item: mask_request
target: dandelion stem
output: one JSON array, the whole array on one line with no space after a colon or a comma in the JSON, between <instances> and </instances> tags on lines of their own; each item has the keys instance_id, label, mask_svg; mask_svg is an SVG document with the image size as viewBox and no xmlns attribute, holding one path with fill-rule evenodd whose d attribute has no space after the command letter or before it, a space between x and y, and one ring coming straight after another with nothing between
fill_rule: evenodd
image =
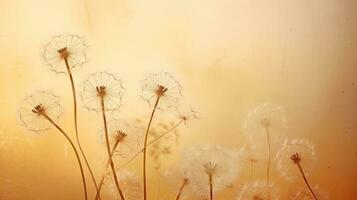
<instances>
[{"instance_id":1,"label":"dandelion stem","mask_svg":"<svg viewBox=\"0 0 357 200\"><path fill-rule=\"evenodd\" d=\"M271 148L270 139L270 135L268 127L265 128L266 132L266 135L268 148L267 157L267 180L268 192L267 199L270 200L270 190L269 186L270 182L270 171L271 157L270 159L271 155Z\"/></svg>"},{"instance_id":2,"label":"dandelion stem","mask_svg":"<svg viewBox=\"0 0 357 200\"><path fill-rule=\"evenodd\" d=\"M74 144L68 135L68 134L65 133L63 129L56 124L47 114L43 113L43 116L53 125L62 133L70 144L74 151L80 168L82 179L84 189L85 199L86 200L88 199L87 194L87 190L85 177L82 164L77 150Z\"/></svg>"},{"instance_id":3,"label":"dandelion stem","mask_svg":"<svg viewBox=\"0 0 357 200\"><path fill-rule=\"evenodd\" d=\"M100 198L100 192L104 182L104 180L107 174L105 173L104 173L101 178L100 182L98 186L98 189L95 199L96 200ZM113 156L117 147L118 147L120 141L118 139L118 142L117 140L112 148L111 153L111 157L109 158L108 159L105 169L105 170L109 167L110 163L110 158L112 159Z\"/></svg>"},{"instance_id":4,"label":"dandelion stem","mask_svg":"<svg viewBox=\"0 0 357 200\"><path fill-rule=\"evenodd\" d=\"M315 200L318 200L317 196L316 196L311 187L310 184L309 184L304 172L300 163L296 163L303 178L306 185L313 196Z\"/></svg>"},{"instance_id":5,"label":"dandelion stem","mask_svg":"<svg viewBox=\"0 0 357 200\"><path fill-rule=\"evenodd\" d=\"M69 64L67 58L64 59L67 70L69 77L71 85L72 91L73 100L74 120L75 130L76 140L80 151L84 159L86 165L89 171L94 185L97 192L98 194L98 190L97 183L94 176L93 172L90 166L85 154L80 142L78 128L78 123L77 106L76 93L75 86L73 78ZM99 198L100 200L100 197Z\"/></svg>"},{"instance_id":6,"label":"dandelion stem","mask_svg":"<svg viewBox=\"0 0 357 200\"><path fill-rule=\"evenodd\" d=\"M146 147L147 148L151 145L156 142L160 139L166 135L170 133L180 125L184 120L180 120L179 122L163 133L162 134L151 141L149 142L148 143ZM129 160L115 170L119 170L126 166L132 161L141 153L143 152L144 148L142 148L142 149L135 153ZM103 182L101 181L98 188L100 193L101 189ZM104 180L103 178L108 174L103 174L102 178L104 182ZM116 150L113 147L112 152ZM115 148L115 145L114 146ZM113 154L112 155L113 157ZM108 162L109 164L109 161Z\"/></svg>"},{"instance_id":7,"label":"dandelion stem","mask_svg":"<svg viewBox=\"0 0 357 200\"><path fill-rule=\"evenodd\" d=\"M160 99L160 95L158 95L152 111L147 127L145 135L144 145L143 154L143 182L144 196L144 200L148 199L147 198L147 189L146 178L147 180L146 173L146 162L147 148L148 136L151 124L157 107Z\"/></svg>"},{"instance_id":8,"label":"dandelion stem","mask_svg":"<svg viewBox=\"0 0 357 200\"><path fill-rule=\"evenodd\" d=\"M213 200L213 189L212 178L213 178L211 174L209 174L209 180L210 194L210 200Z\"/></svg>"},{"instance_id":9,"label":"dandelion stem","mask_svg":"<svg viewBox=\"0 0 357 200\"><path fill-rule=\"evenodd\" d=\"M123 193L120 188L119 185L119 183L116 174L114 164L112 158L109 141L109 138L107 124L105 112L104 98L105 97L101 96L101 104L102 114L104 126L105 135L107 151L108 155L108 160L109 160L113 175L114 181L120 196L122 200L125 200Z\"/></svg>"},{"instance_id":10,"label":"dandelion stem","mask_svg":"<svg viewBox=\"0 0 357 200\"><path fill-rule=\"evenodd\" d=\"M180 188L180 189L176 197L176 200L179 200L181 196L184 189L188 183L188 180L186 179L184 179L184 181Z\"/></svg>"}]
</instances>

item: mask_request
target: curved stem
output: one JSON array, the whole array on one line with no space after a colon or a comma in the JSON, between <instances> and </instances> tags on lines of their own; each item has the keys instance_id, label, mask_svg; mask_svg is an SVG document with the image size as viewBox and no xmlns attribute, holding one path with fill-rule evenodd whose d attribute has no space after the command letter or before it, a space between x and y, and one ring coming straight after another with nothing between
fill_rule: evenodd
<instances>
[{"instance_id":1,"label":"curved stem","mask_svg":"<svg viewBox=\"0 0 357 200\"><path fill-rule=\"evenodd\" d=\"M182 194L182 193L188 182L186 179L185 179L183 183L180 188L179 193L177 195L175 200L179 200Z\"/></svg>"},{"instance_id":2,"label":"curved stem","mask_svg":"<svg viewBox=\"0 0 357 200\"><path fill-rule=\"evenodd\" d=\"M268 147L268 151L267 156L268 160L267 165L267 185L269 189L268 190L268 200L270 200L270 190L269 186L270 182L270 171L271 157L270 159L271 155L271 151L270 136L269 130L270 129L266 128L266 135Z\"/></svg>"},{"instance_id":3,"label":"curved stem","mask_svg":"<svg viewBox=\"0 0 357 200\"><path fill-rule=\"evenodd\" d=\"M98 190L96 196L95 195L95 200L99 199L100 197L100 192L104 182L105 176L106 178L106 173L104 173L101 178L100 182L98 186ZM119 141L116 141L113 147L112 146L111 154L110 158L112 158L117 147L118 147ZM110 159L108 159L105 169L105 170L109 167L110 163Z\"/></svg>"},{"instance_id":4,"label":"curved stem","mask_svg":"<svg viewBox=\"0 0 357 200\"><path fill-rule=\"evenodd\" d=\"M80 142L78 128L78 122L77 107L77 103L75 86L72 74L70 69L69 64L67 59L64 59L67 70L69 77L71 85L73 100L74 119L75 131L76 138L77 144L81 153L81 154L83 157L86 165L89 171L94 185L97 192L98 194L98 188L97 183L94 176L93 172L90 166L85 154ZM100 197L99 198L100 200Z\"/></svg>"},{"instance_id":5,"label":"curved stem","mask_svg":"<svg viewBox=\"0 0 357 200\"><path fill-rule=\"evenodd\" d=\"M111 151L110 149L109 138L107 124L105 112L104 98L105 97L101 96L101 107L103 120L104 126L105 135L107 151L108 155L108 158L113 175L113 178L115 182L116 187L122 200L125 200L123 193L120 188L119 185L118 179L117 178L115 169L114 164L112 160Z\"/></svg>"},{"instance_id":6,"label":"curved stem","mask_svg":"<svg viewBox=\"0 0 357 200\"><path fill-rule=\"evenodd\" d=\"M69 136L65 133L63 129L58 126L48 115L44 114L43 114L45 118L61 132L65 137L70 144L74 151L80 168L81 174L83 185L85 197L85 200L87 200L88 199L87 194L87 190L85 177L82 164L77 150Z\"/></svg>"},{"instance_id":7,"label":"curved stem","mask_svg":"<svg viewBox=\"0 0 357 200\"><path fill-rule=\"evenodd\" d=\"M146 130L144 143L143 156L143 182L144 196L144 200L148 199L147 198L147 187L146 178L147 180L146 173L146 165L147 145L148 136L151 124L157 107L159 102L160 96L157 96L157 98L152 111L147 128Z\"/></svg>"},{"instance_id":8,"label":"curved stem","mask_svg":"<svg viewBox=\"0 0 357 200\"><path fill-rule=\"evenodd\" d=\"M315 200L318 200L317 196L315 194L310 186L303 170L300 164L301 163L297 163L297 165L301 174L303 178L305 183L307 186L309 190L313 196Z\"/></svg>"}]
</instances>

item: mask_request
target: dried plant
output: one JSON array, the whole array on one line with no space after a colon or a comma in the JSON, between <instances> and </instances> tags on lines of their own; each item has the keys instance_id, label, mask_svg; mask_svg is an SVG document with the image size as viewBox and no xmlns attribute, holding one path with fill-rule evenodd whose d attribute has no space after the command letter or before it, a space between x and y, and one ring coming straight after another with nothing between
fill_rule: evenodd
<instances>
[{"instance_id":1,"label":"dried plant","mask_svg":"<svg viewBox=\"0 0 357 200\"><path fill-rule=\"evenodd\" d=\"M63 135L69 143L73 149L75 153L80 169L84 189L85 199L87 199L87 193L86 182L84 173L81 161L79 155L75 146L71 139L65 131L57 124L57 120L58 120L61 114L61 108L59 102L59 98L51 93L45 91L41 91L25 98L24 104L20 108L20 119L24 126L28 128L30 131L39 132L48 130L52 126L56 127Z\"/></svg>"},{"instance_id":2,"label":"dried plant","mask_svg":"<svg viewBox=\"0 0 357 200\"><path fill-rule=\"evenodd\" d=\"M286 121L285 113L284 109L280 106L268 103L263 103L265 104L260 105L250 112L247 117L244 126L244 131L248 136L251 143L254 144L258 141L266 141L267 147L266 145L267 153L267 162L266 177L267 183L269 186L270 178L271 157L272 153L272 145L280 142L282 137L280 135L284 133L286 125ZM268 195L268 200L270 199Z\"/></svg>"},{"instance_id":3,"label":"dried plant","mask_svg":"<svg viewBox=\"0 0 357 200\"><path fill-rule=\"evenodd\" d=\"M144 142L143 159L143 180L144 196L144 200L148 199L147 198L147 182L146 167L147 145L150 128L156 109L160 108L163 109L174 106L178 101L181 96L181 85L175 80L173 76L168 73L165 72L157 74L153 74L146 78L142 83L142 95L143 99L147 101L153 107L148 124L146 129Z\"/></svg>"},{"instance_id":4,"label":"dried plant","mask_svg":"<svg viewBox=\"0 0 357 200\"><path fill-rule=\"evenodd\" d=\"M187 172L187 176L190 177L190 184L195 193L202 197L208 197L212 200L214 193L218 191L231 185L239 174L240 172L240 166L237 164L241 158L241 151L234 151L218 146L202 145L204 146L199 146L193 147L185 152L183 155L183 170Z\"/></svg>"},{"instance_id":5,"label":"dried plant","mask_svg":"<svg viewBox=\"0 0 357 200\"><path fill-rule=\"evenodd\" d=\"M72 69L76 67L80 66L84 64L86 60L86 52L87 46L85 43L84 39L77 35L60 35L53 38L47 45L44 52L43 56L46 62L51 68L54 71L60 73L67 73L70 81L72 91L73 105L74 123L76 136L76 140L80 151L85 161L85 163L89 171L94 185L98 192L97 184L94 175L84 151L80 141L78 127L77 102L77 98L75 85L72 73Z\"/></svg>"},{"instance_id":6,"label":"dried plant","mask_svg":"<svg viewBox=\"0 0 357 200\"><path fill-rule=\"evenodd\" d=\"M317 198L312 189L308 181L306 176L310 174L313 168L313 166L316 160L315 155L315 149L313 144L307 140L303 139L293 139L291 140L286 140L284 143L282 149L278 153L276 157L277 162L277 166L279 170L283 176L290 180L293 178L298 177L299 173L301 175L306 185L316 200Z\"/></svg>"},{"instance_id":7,"label":"dried plant","mask_svg":"<svg viewBox=\"0 0 357 200\"><path fill-rule=\"evenodd\" d=\"M124 89L123 88L120 80L113 75L108 73L100 72L90 75L89 78L83 83L82 100L86 108L97 112L101 112L103 120L104 131L105 135L106 146L109 162L110 160L110 165L119 195L124 200L124 195L119 185L119 182L117 177L113 160L112 160L110 143L107 123L106 112L113 110L118 109L120 105Z\"/></svg>"},{"instance_id":8,"label":"dried plant","mask_svg":"<svg viewBox=\"0 0 357 200\"><path fill-rule=\"evenodd\" d=\"M239 200L266 200L270 198L275 200L279 200L280 199L278 190L276 189L275 185L271 183L267 185L266 181L257 180L249 183L244 184L238 195L236 199Z\"/></svg>"}]
</instances>

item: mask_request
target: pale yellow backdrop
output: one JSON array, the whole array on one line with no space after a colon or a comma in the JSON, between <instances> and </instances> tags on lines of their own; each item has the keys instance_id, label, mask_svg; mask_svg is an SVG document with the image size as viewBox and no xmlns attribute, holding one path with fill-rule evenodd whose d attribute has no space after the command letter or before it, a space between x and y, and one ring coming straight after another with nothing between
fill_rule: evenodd
<instances>
[{"instance_id":1,"label":"pale yellow backdrop","mask_svg":"<svg viewBox=\"0 0 357 200\"><path fill-rule=\"evenodd\" d=\"M0 0L0 176L0 196L4 199L81 199L82 193L77 168L73 155L66 152L65 140L54 130L40 136L35 136L19 125L18 108L24 96L34 91L48 89L61 96L64 114L60 122L65 128L73 132L70 89L66 76L53 73L45 64L41 56L45 45L53 35L66 33L83 35L88 45L88 63L74 73L76 81L81 82L87 73L99 71L107 71L117 74L123 79L126 90L123 107L117 116L124 117L147 116L151 109L140 99L140 80L152 72L168 71L174 74L182 84L185 98L199 113L201 119L194 122L187 128L181 130L181 143L172 157L167 159L166 168L170 168L174 159L179 158L181 150L196 144L213 143L237 149L248 142L242 132L243 121L251 109L263 102L271 102L285 107L289 123L287 137L302 137L310 139L316 145L318 162L315 172L311 177L311 181L319 184L332 200L350 200L356 198L357 166L357 1L351 0L157 0L150 1L143 0ZM94 163L95 173L100 173L105 159L98 134L101 125L97 115L80 108L80 128L89 158ZM242 174L232 188L222 191L217 198L223 200L234 199L243 183L249 179L249 170L245 168ZM272 179L276 180L283 194L294 191L300 183L288 184L273 171ZM164 186L160 200L173 199L173 194ZM261 165L257 168L256 178L264 178L264 171ZM127 168L140 174L134 163ZM156 178L153 174L150 179L155 190ZM151 196L157 198L153 191Z\"/></svg>"}]
</instances>

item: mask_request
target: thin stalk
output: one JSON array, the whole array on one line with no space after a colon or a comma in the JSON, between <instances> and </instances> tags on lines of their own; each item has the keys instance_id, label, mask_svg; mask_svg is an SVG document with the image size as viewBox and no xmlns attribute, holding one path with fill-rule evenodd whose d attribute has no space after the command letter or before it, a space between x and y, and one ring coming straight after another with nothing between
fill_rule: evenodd
<instances>
[{"instance_id":1,"label":"thin stalk","mask_svg":"<svg viewBox=\"0 0 357 200\"><path fill-rule=\"evenodd\" d=\"M65 133L63 129L58 126L48 115L44 114L43 114L45 118L61 132L70 144L74 151L80 168L81 174L83 185L85 197L85 200L87 200L88 199L87 192L86 182L84 173L82 164L77 150L74 144L68 135L68 134Z\"/></svg>"},{"instance_id":2,"label":"thin stalk","mask_svg":"<svg viewBox=\"0 0 357 200\"><path fill-rule=\"evenodd\" d=\"M176 129L184 120L180 120L179 122L163 133L162 134L151 141L149 142L148 143L146 148L153 144L166 135L172 132L172 130ZM141 150L137 152L125 163L116 169L117 170L119 170L126 166L132 161L141 153L143 152L144 148L141 149ZM99 182L98 189L99 194L103 185L105 176L109 175L107 174L109 173L104 173L101 178L101 181ZM113 152L116 150L117 146L118 145L114 145L112 149L111 159L113 156ZM106 169L109 167L109 158L107 162L108 163Z\"/></svg>"},{"instance_id":3,"label":"thin stalk","mask_svg":"<svg viewBox=\"0 0 357 200\"><path fill-rule=\"evenodd\" d=\"M100 192L104 182L106 175L106 173L104 173L101 178L100 182L98 186L98 190L95 197L95 200L98 200L100 197ZM117 147L118 147L120 141L116 141L113 147L112 148L111 153L111 158L110 156L111 160L113 156ZM105 170L109 167L110 163L110 159L109 158L105 167Z\"/></svg>"},{"instance_id":4,"label":"thin stalk","mask_svg":"<svg viewBox=\"0 0 357 200\"><path fill-rule=\"evenodd\" d=\"M297 165L302 176L306 185L313 196L315 200L318 200L317 196L315 194L310 186L310 184L309 184L304 172L300 164L301 163L297 163Z\"/></svg>"},{"instance_id":5,"label":"thin stalk","mask_svg":"<svg viewBox=\"0 0 357 200\"><path fill-rule=\"evenodd\" d=\"M270 200L270 190L269 186L270 182L270 172L271 156L271 152L270 135L269 130L266 126L265 131L266 129L266 135L268 147L267 158L268 159L267 166L267 178L268 194L268 200Z\"/></svg>"},{"instance_id":6,"label":"thin stalk","mask_svg":"<svg viewBox=\"0 0 357 200\"><path fill-rule=\"evenodd\" d=\"M181 186L179 191L177 195L175 200L179 200L182 194L182 193L188 182L186 179L185 179L182 185Z\"/></svg>"},{"instance_id":7,"label":"thin stalk","mask_svg":"<svg viewBox=\"0 0 357 200\"><path fill-rule=\"evenodd\" d=\"M109 141L109 138L107 124L105 112L104 98L105 97L101 96L101 104L102 114L104 126L105 133L106 145L107 149L108 157L112 171L114 180L115 182L116 187L122 200L125 200L123 193L119 186L119 183L117 178L115 169L114 164L111 157L111 153Z\"/></svg>"},{"instance_id":8,"label":"thin stalk","mask_svg":"<svg viewBox=\"0 0 357 200\"><path fill-rule=\"evenodd\" d=\"M67 70L69 77L71 85L72 90L73 102L74 118L75 132L77 144L81 153L81 154L83 157L86 165L89 171L94 185L97 192L98 194L98 190L97 183L94 176L93 172L90 166L85 154L80 142L79 136L78 125L77 104L76 93L75 86L72 74L70 68L67 58L64 59Z\"/></svg>"},{"instance_id":9,"label":"thin stalk","mask_svg":"<svg viewBox=\"0 0 357 200\"><path fill-rule=\"evenodd\" d=\"M144 196L144 200L147 200L147 187L146 178L147 180L146 173L146 162L147 148L148 136L151 124L157 107L159 102L160 96L158 95L152 111L147 128L146 130L144 143L143 156L143 182Z\"/></svg>"},{"instance_id":10,"label":"thin stalk","mask_svg":"<svg viewBox=\"0 0 357 200\"><path fill-rule=\"evenodd\" d=\"M209 175L209 180L210 194L210 200L213 200L213 190L212 177L213 179L212 175Z\"/></svg>"}]
</instances>

